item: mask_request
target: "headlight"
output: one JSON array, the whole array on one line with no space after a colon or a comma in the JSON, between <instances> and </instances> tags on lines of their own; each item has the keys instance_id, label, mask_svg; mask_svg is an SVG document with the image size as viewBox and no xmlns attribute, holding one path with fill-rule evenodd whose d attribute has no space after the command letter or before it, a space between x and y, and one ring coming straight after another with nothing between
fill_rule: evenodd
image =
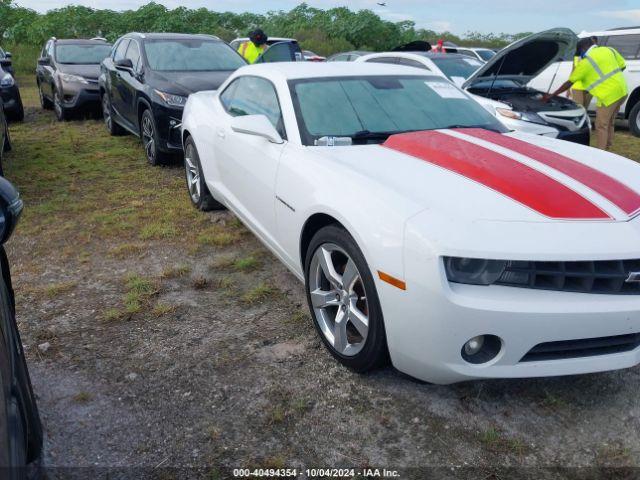
<instances>
[{"instance_id":1,"label":"headlight","mask_svg":"<svg viewBox=\"0 0 640 480\"><path fill-rule=\"evenodd\" d=\"M10 87L14 85L15 81L12 75L8 73L6 73L0 80L0 87Z\"/></svg>"},{"instance_id":2,"label":"headlight","mask_svg":"<svg viewBox=\"0 0 640 480\"><path fill-rule=\"evenodd\" d=\"M507 264L507 261L471 258L453 257L444 257L444 263L447 277L450 282L478 285L490 285L498 280L504 271Z\"/></svg>"},{"instance_id":3,"label":"headlight","mask_svg":"<svg viewBox=\"0 0 640 480\"><path fill-rule=\"evenodd\" d=\"M521 112L503 108L496 108L496 112L500 115L507 118L541 124L547 124L538 114L531 112Z\"/></svg>"},{"instance_id":4,"label":"headlight","mask_svg":"<svg viewBox=\"0 0 640 480\"><path fill-rule=\"evenodd\" d=\"M188 97L172 94L164 92L158 90L154 90L164 101L167 105L177 107L184 108Z\"/></svg>"},{"instance_id":5,"label":"headlight","mask_svg":"<svg viewBox=\"0 0 640 480\"><path fill-rule=\"evenodd\" d=\"M61 76L60 77L63 82L88 84L89 83L84 77L77 75L63 73L59 75Z\"/></svg>"}]
</instances>

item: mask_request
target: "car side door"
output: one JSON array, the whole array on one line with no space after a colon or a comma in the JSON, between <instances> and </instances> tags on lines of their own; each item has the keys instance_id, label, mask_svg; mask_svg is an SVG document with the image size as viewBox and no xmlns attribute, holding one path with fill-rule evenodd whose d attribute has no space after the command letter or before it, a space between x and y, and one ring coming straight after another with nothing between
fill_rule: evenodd
<instances>
[{"instance_id":1,"label":"car side door","mask_svg":"<svg viewBox=\"0 0 640 480\"><path fill-rule=\"evenodd\" d=\"M620 35L612 35L606 38L601 39L601 45L613 48L618 51L625 60L626 68L623 73L627 81L630 96L636 86L640 86L640 34L622 34ZM590 110L595 110L595 98L591 105ZM624 112L624 108L621 110Z\"/></svg>"},{"instance_id":2,"label":"car side door","mask_svg":"<svg viewBox=\"0 0 640 480\"><path fill-rule=\"evenodd\" d=\"M46 44L42 52L42 59L48 61L44 64L38 66L41 68L40 73L41 77L40 81L43 94L48 98L52 100L53 98L54 83L53 79L54 69L54 50L55 44L53 40L49 40Z\"/></svg>"},{"instance_id":3,"label":"car side door","mask_svg":"<svg viewBox=\"0 0 640 480\"><path fill-rule=\"evenodd\" d=\"M108 72L108 85L109 95L113 111L118 118L126 121L126 117L123 114L125 109L124 104L124 99L122 95L122 73L116 66L116 62L125 58L126 52L129 45L130 39L126 38L120 41L114 50L112 61L112 65Z\"/></svg>"},{"instance_id":4,"label":"car side door","mask_svg":"<svg viewBox=\"0 0 640 480\"><path fill-rule=\"evenodd\" d=\"M286 144L286 134L279 99L274 85L265 78L247 75L238 78L219 96L226 114L216 127L214 152L224 194L238 215L244 218L265 240L277 248L275 240L275 185L277 170L281 156ZM275 144L262 137L234 131L231 126L233 118L246 115L265 115L285 142L281 144Z\"/></svg>"},{"instance_id":5,"label":"car side door","mask_svg":"<svg viewBox=\"0 0 640 480\"><path fill-rule=\"evenodd\" d=\"M142 87L140 79L141 57L141 47L136 39L131 39L125 54L124 58L130 60L133 66L132 70L124 70L120 71L120 93L122 100L122 109L121 113L127 123L131 125L134 130L138 130L137 105L138 95L137 93Z\"/></svg>"}]
</instances>

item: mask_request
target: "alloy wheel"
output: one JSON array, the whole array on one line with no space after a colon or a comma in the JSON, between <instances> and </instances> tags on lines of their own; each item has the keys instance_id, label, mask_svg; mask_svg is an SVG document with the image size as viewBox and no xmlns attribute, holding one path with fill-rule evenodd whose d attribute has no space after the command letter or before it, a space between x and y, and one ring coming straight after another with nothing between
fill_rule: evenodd
<instances>
[{"instance_id":1,"label":"alloy wheel","mask_svg":"<svg viewBox=\"0 0 640 480\"><path fill-rule=\"evenodd\" d=\"M343 249L337 245L330 243L324 243L315 251L310 264L309 279L309 289L311 301L318 325L322 333L330 345L341 355L349 357L356 355L361 351L366 342L369 330L369 307L363 281L355 263Z\"/></svg>"},{"instance_id":2,"label":"alloy wheel","mask_svg":"<svg viewBox=\"0 0 640 480\"><path fill-rule=\"evenodd\" d=\"M42 108L46 107L45 106L44 96L41 88L39 84L38 87L39 100Z\"/></svg>"},{"instance_id":3,"label":"alloy wheel","mask_svg":"<svg viewBox=\"0 0 640 480\"><path fill-rule=\"evenodd\" d=\"M102 100L103 119L108 130L111 130L112 126L111 108L110 107L109 100L106 94L104 94Z\"/></svg>"},{"instance_id":4,"label":"alloy wheel","mask_svg":"<svg viewBox=\"0 0 640 480\"><path fill-rule=\"evenodd\" d=\"M185 168L189 193L194 204L198 204L201 194L200 175L200 171L197 159L196 159L193 144L188 143L185 150Z\"/></svg>"},{"instance_id":5,"label":"alloy wheel","mask_svg":"<svg viewBox=\"0 0 640 480\"><path fill-rule=\"evenodd\" d=\"M638 110L638 112L635 118L635 120L637 131L640 131L640 110Z\"/></svg>"},{"instance_id":6,"label":"alloy wheel","mask_svg":"<svg viewBox=\"0 0 640 480\"><path fill-rule=\"evenodd\" d=\"M56 115L59 119L63 118L63 108L62 106L60 97L58 92L56 91L54 94L54 107Z\"/></svg>"},{"instance_id":7,"label":"alloy wheel","mask_svg":"<svg viewBox=\"0 0 640 480\"><path fill-rule=\"evenodd\" d=\"M148 115L144 115L142 122L142 131L143 143L145 150L146 156L152 165L155 161L156 155L155 144L154 131L154 127L151 119Z\"/></svg>"}]
</instances>

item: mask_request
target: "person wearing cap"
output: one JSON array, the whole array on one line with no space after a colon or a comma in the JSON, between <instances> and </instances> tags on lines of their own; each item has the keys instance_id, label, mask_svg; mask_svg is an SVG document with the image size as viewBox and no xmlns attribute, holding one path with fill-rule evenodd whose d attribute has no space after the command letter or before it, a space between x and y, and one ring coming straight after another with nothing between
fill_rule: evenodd
<instances>
[{"instance_id":1,"label":"person wearing cap","mask_svg":"<svg viewBox=\"0 0 640 480\"><path fill-rule=\"evenodd\" d=\"M543 97L543 101L548 101L551 97L556 96L570 89L578 80L597 101L596 126L597 147L607 151L612 145L614 133L614 125L618 112L628 95L628 89L626 81L622 72L627 67L623 58L614 48L594 45L589 37L579 40L576 53L581 59L575 67L568 80L552 94L548 94Z\"/></svg>"},{"instance_id":2,"label":"person wearing cap","mask_svg":"<svg viewBox=\"0 0 640 480\"><path fill-rule=\"evenodd\" d=\"M238 52L250 64L254 63L267 49L267 37L261 29L256 29L249 34L249 41L244 42L238 47Z\"/></svg>"},{"instance_id":3,"label":"person wearing cap","mask_svg":"<svg viewBox=\"0 0 640 480\"><path fill-rule=\"evenodd\" d=\"M439 39L437 42L437 43L436 47L435 47L431 50L436 53L446 53L446 50L444 46L444 41L443 39Z\"/></svg>"}]
</instances>

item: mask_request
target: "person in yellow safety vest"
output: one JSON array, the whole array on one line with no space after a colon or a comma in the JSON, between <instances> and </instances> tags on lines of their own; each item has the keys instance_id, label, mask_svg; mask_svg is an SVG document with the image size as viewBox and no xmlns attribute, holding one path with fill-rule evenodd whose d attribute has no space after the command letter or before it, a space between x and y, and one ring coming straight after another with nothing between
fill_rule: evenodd
<instances>
[{"instance_id":1,"label":"person in yellow safety vest","mask_svg":"<svg viewBox=\"0 0 640 480\"><path fill-rule=\"evenodd\" d=\"M614 125L618 112L628 95L628 87L622 72L626 67L624 59L615 49L608 47L602 47L592 44L591 39L585 38L578 42L577 53L581 58L568 80L552 94L548 94L543 97L543 101L548 101L552 96L556 96L570 89L573 84L579 81L585 86L587 91L597 99L596 125L597 147L604 150L608 150L612 144L614 133Z\"/></svg>"},{"instance_id":2,"label":"person in yellow safety vest","mask_svg":"<svg viewBox=\"0 0 640 480\"><path fill-rule=\"evenodd\" d=\"M249 34L249 41L243 42L238 49L238 53L246 59L248 63L253 64L267 48L267 37L261 29L257 29Z\"/></svg>"},{"instance_id":3,"label":"person in yellow safety vest","mask_svg":"<svg viewBox=\"0 0 640 480\"><path fill-rule=\"evenodd\" d=\"M574 102L582 106L586 109L587 111L593 97L586 89L586 85L582 85L582 81L579 80L573 84L571 90L571 97ZM574 63L572 73L581 59L581 57L576 55L574 58ZM592 36L590 39L593 45L597 45L598 40L597 37Z\"/></svg>"}]
</instances>

